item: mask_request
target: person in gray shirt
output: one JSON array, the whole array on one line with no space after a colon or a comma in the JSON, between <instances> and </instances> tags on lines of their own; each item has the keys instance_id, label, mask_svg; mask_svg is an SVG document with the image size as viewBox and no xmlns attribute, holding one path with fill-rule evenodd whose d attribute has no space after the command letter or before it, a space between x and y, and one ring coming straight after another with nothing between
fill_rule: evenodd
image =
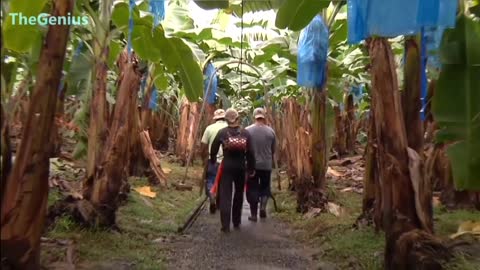
<instances>
[{"instance_id":1,"label":"person in gray shirt","mask_svg":"<svg viewBox=\"0 0 480 270\"><path fill-rule=\"evenodd\" d=\"M266 209L268 200L271 195L270 187L273 158L275 150L276 136L274 130L266 124L265 115L265 110L262 108L256 108L253 113L255 123L246 128L251 137L253 149L255 157L255 174L247 179L247 193L246 191L247 200L250 205L251 216L249 218L250 221L257 221L258 204L260 203L260 218L266 218Z\"/></svg>"}]
</instances>

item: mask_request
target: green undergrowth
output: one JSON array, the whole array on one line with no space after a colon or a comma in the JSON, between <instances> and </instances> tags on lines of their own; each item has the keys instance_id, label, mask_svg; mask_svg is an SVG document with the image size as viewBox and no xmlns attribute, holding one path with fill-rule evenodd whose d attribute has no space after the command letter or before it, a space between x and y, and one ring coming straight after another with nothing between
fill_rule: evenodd
<instances>
[{"instance_id":1,"label":"green undergrowth","mask_svg":"<svg viewBox=\"0 0 480 270\"><path fill-rule=\"evenodd\" d=\"M339 269L355 269L370 270L383 269L383 261L385 240L383 232L376 233L373 227L366 227L358 229L353 229L353 224L361 213L362 195L352 192L340 192L329 186L329 198L342 207L343 211L339 217L329 213L321 213L315 217L309 218L296 212L296 200L294 192L284 191L275 191L275 197L281 211L273 215L290 224L296 232L296 237L316 250L320 261L334 264ZM459 210L449 211L438 207L435 211L435 228L437 235L445 237L456 232L460 223L467 220L479 220L478 211ZM471 261L459 256L446 265L448 270L473 269L480 269L480 267Z\"/></svg>"},{"instance_id":2,"label":"green undergrowth","mask_svg":"<svg viewBox=\"0 0 480 270\"><path fill-rule=\"evenodd\" d=\"M199 191L196 186L190 191L178 191L173 186L165 190L153 186L151 190L156 192L156 198L150 198L140 195L134 188L148 185L147 179L130 179L132 188L127 200L119 209L117 213L117 222L120 232L107 231L98 229L90 229L82 228L68 217L63 217L57 220L53 227L47 234L46 238L66 240L70 239L75 241L76 264L82 269L96 268L100 264L115 268L128 264L136 269L164 269L165 252L161 252L165 247L162 240L176 233L178 229L185 221L193 209L199 202ZM44 265L57 261L66 260L58 248L43 248L42 260ZM178 183L182 178L186 169L175 164L166 164L172 171L168 176L169 183ZM189 169L190 180L185 183L193 185L200 174L201 168L194 167ZM53 197L59 194L52 193Z\"/></svg>"},{"instance_id":3,"label":"green undergrowth","mask_svg":"<svg viewBox=\"0 0 480 270\"><path fill-rule=\"evenodd\" d=\"M463 222L471 220L476 221L480 221L480 212L477 210L466 210L462 209L454 210L449 210L444 207L439 206L434 209L434 229L437 234L442 235L450 235L456 233L460 224Z\"/></svg>"},{"instance_id":4,"label":"green undergrowth","mask_svg":"<svg viewBox=\"0 0 480 270\"><path fill-rule=\"evenodd\" d=\"M456 210L449 210L444 207L438 207L434 209L434 229L437 235L447 237L457 232L459 227L463 222L468 221L473 221L480 222L480 212L477 210L466 210L462 209ZM461 254L458 254L457 257L452 260L446 265L445 270L476 270L480 269L480 253L474 258L470 258Z\"/></svg>"},{"instance_id":5,"label":"green undergrowth","mask_svg":"<svg viewBox=\"0 0 480 270\"><path fill-rule=\"evenodd\" d=\"M384 243L383 235L380 233L376 234L372 228L364 228L356 231L352 226L359 215L361 211L361 195L350 192L344 193L336 192L329 186L329 197L334 199L335 203L341 206L344 212L338 217L328 213L321 213L317 216L309 219L295 211L296 205L295 193L286 191L277 193L276 197L282 211L274 215L290 223L298 233L296 234L299 240L307 243L316 250L320 261L334 264L339 269L379 269L381 265L381 259Z\"/></svg>"}]
</instances>

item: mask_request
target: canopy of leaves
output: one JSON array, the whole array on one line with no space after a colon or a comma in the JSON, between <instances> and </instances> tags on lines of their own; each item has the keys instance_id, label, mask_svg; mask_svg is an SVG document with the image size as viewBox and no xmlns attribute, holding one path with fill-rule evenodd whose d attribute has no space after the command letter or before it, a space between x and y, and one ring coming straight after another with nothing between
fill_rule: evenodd
<instances>
[{"instance_id":1,"label":"canopy of leaves","mask_svg":"<svg viewBox=\"0 0 480 270\"><path fill-rule=\"evenodd\" d=\"M142 59L155 63L162 61L169 72L173 73L177 72L181 80L185 94L190 101L197 101L200 96L203 92L203 76L198 61L201 57L201 54L192 54L192 48L196 49L195 43L187 45L185 41L178 37L166 37L163 27L160 25L154 28L152 15L142 15L137 7L134 11L134 24L132 32L132 46L137 55ZM117 27L126 33L128 24L129 14L129 8L127 4L121 2L116 5L112 15L112 20ZM167 16L167 18L176 18L175 12L173 15ZM182 11L181 6L177 6L177 11Z\"/></svg>"}]
</instances>

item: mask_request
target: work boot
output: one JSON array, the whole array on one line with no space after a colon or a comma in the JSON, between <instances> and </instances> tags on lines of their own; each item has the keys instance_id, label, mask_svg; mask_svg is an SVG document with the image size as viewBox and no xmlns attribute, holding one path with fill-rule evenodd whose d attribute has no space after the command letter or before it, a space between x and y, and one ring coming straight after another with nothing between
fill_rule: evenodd
<instances>
[{"instance_id":1,"label":"work boot","mask_svg":"<svg viewBox=\"0 0 480 270\"><path fill-rule=\"evenodd\" d=\"M266 216L266 210L268 199L268 197L264 196L263 195L260 199L260 218L266 218L267 214Z\"/></svg>"},{"instance_id":2,"label":"work boot","mask_svg":"<svg viewBox=\"0 0 480 270\"><path fill-rule=\"evenodd\" d=\"M250 210L251 214L248 218L248 220L255 222L257 221L257 217L258 203L254 204L251 204L250 206Z\"/></svg>"}]
</instances>

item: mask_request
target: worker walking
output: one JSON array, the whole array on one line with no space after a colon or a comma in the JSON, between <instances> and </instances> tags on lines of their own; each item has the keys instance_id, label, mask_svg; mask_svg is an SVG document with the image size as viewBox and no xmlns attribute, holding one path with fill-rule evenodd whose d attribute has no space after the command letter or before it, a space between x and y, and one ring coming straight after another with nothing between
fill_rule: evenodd
<instances>
[{"instance_id":1,"label":"worker walking","mask_svg":"<svg viewBox=\"0 0 480 270\"><path fill-rule=\"evenodd\" d=\"M206 194L209 199L210 203L210 213L215 213L216 209L216 201L214 197L210 192L212 186L213 186L216 176L219 165L223 158L223 152L221 146L216 155L216 162L209 162L209 158L211 151L211 147L214 140L218 132L223 128L227 127L227 123L225 120L225 112L223 109L219 109L214 112L213 118L215 122L206 128L202 137L202 148L201 152L204 160L205 172L205 184Z\"/></svg>"},{"instance_id":2,"label":"worker walking","mask_svg":"<svg viewBox=\"0 0 480 270\"><path fill-rule=\"evenodd\" d=\"M210 162L216 162L217 153L220 147L223 146L223 155L222 170L219 185L219 204L221 218L222 232L230 232L230 222L231 220L235 228L239 228L241 221L241 215L243 203L243 197L246 173L252 176L254 172L255 164L255 159L251 143L251 139L249 134L245 129L241 129L239 122L239 117L238 112L234 109L228 109L225 113L225 118L229 127L221 129L218 133L212 144L210 156ZM233 185L235 185L233 199L233 208L232 205L232 193Z\"/></svg>"},{"instance_id":3,"label":"worker walking","mask_svg":"<svg viewBox=\"0 0 480 270\"><path fill-rule=\"evenodd\" d=\"M251 214L248 220L257 221L258 204L260 203L260 218L266 218L266 209L268 200L271 195L270 187L272 166L275 150L276 136L274 130L266 124L265 111L263 108L256 108L252 114L256 122L246 128L251 137L254 154L256 159L255 166L255 174L247 179L247 200L250 205Z\"/></svg>"}]
</instances>

